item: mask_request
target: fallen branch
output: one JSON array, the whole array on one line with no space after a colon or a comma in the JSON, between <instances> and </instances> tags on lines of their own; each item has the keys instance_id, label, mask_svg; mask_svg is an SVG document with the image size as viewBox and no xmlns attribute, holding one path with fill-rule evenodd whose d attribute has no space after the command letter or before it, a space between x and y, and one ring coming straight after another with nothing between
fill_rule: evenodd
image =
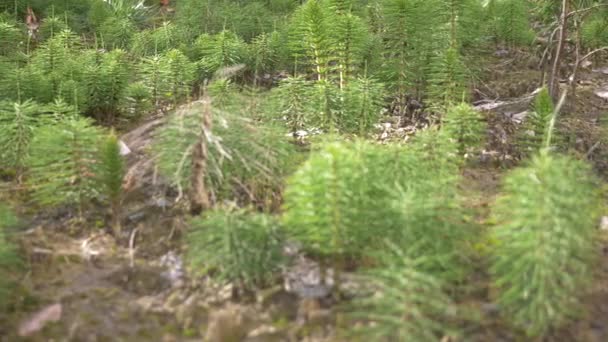
<instances>
[{"instance_id":1,"label":"fallen branch","mask_svg":"<svg viewBox=\"0 0 608 342\"><path fill-rule=\"evenodd\" d=\"M597 141L588 151L586 154L586 159L590 159L591 156L594 151L601 145L601 141Z\"/></svg>"},{"instance_id":2,"label":"fallen branch","mask_svg":"<svg viewBox=\"0 0 608 342\"><path fill-rule=\"evenodd\" d=\"M608 7L608 3L603 3L605 4L600 4L596 5L586 8L570 12L567 15L568 18L579 14L585 14L599 8L604 7Z\"/></svg>"},{"instance_id":3,"label":"fallen branch","mask_svg":"<svg viewBox=\"0 0 608 342\"><path fill-rule=\"evenodd\" d=\"M131 232L129 242L129 249L130 267L133 268L134 266L134 262L135 248L134 246L136 233L138 232L139 228L140 227L137 227Z\"/></svg>"}]
</instances>

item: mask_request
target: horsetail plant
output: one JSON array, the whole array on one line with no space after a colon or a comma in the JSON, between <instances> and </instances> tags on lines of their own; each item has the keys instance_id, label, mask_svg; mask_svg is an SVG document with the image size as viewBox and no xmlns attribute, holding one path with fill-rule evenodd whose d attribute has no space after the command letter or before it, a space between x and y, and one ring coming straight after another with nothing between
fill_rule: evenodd
<instances>
[{"instance_id":1,"label":"horsetail plant","mask_svg":"<svg viewBox=\"0 0 608 342\"><path fill-rule=\"evenodd\" d=\"M124 174L124 163L120 151L119 141L113 131L105 139L102 143L100 151L100 168L99 172L103 189L103 193L106 197L110 207L111 219L111 226L116 237L120 236L121 228L120 216L121 212L122 186L122 182Z\"/></svg>"},{"instance_id":2,"label":"horsetail plant","mask_svg":"<svg viewBox=\"0 0 608 342\"><path fill-rule=\"evenodd\" d=\"M39 205L52 207L63 205L74 205L78 207L79 216L82 217L83 207L99 195L99 159L98 146L103 135L102 129L93 126L91 120L77 117L69 117L56 123L39 127L35 130L26 164L29 170L28 184L31 191L33 200Z\"/></svg>"},{"instance_id":3,"label":"horsetail plant","mask_svg":"<svg viewBox=\"0 0 608 342\"><path fill-rule=\"evenodd\" d=\"M13 227L17 222L16 218L9 208L0 203L0 309L4 310L7 304L10 300L11 288L13 285L11 280L14 276L19 260L16 250L16 246L8 239L7 232L8 229Z\"/></svg>"},{"instance_id":4,"label":"horsetail plant","mask_svg":"<svg viewBox=\"0 0 608 342\"><path fill-rule=\"evenodd\" d=\"M521 147L529 156L539 152L548 137L547 131L549 128L550 121L555 109L552 99L547 88L543 87L536 97L534 103L533 107L526 119L523 125L519 138Z\"/></svg>"},{"instance_id":5,"label":"horsetail plant","mask_svg":"<svg viewBox=\"0 0 608 342\"><path fill-rule=\"evenodd\" d=\"M374 293L365 297L356 299L349 309L348 315L353 322L359 322L354 330L348 333L354 341L432 341L440 339L445 332L446 328L445 322L449 319L454 307L452 301L444 291L444 285L441 280L421 270L421 260L409 258L397 249L396 256L389 257L395 262L387 266L369 271L362 276L363 283Z\"/></svg>"},{"instance_id":6,"label":"horsetail plant","mask_svg":"<svg viewBox=\"0 0 608 342\"><path fill-rule=\"evenodd\" d=\"M524 330L531 337L540 337L561 326L577 315L581 307L580 298L588 287L593 271L596 229L599 200L596 181L587 165L570 157L551 155L546 150L533 157L529 165L515 170L504 180L504 193L497 201L493 209L498 224L493 233L497 243L491 270L498 293L498 302L504 309L504 314L515 326Z\"/></svg>"},{"instance_id":7,"label":"horsetail plant","mask_svg":"<svg viewBox=\"0 0 608 342\"><path fill-rule=\"evenodd\" d=\"M484 139L485 131L485 127L481 113L477 111L469 105L464 102L459 105L453 106L448 109L447 113L443 119L443 128L446 132L448 136L455 140L458 150L458 154L462 157L469 153L473 152L474 148L479 148Z\"/></svg>"},{"instance_id":8,"label":"horsetail plant","mask_svg":"<svg viewBox=\"0 0 608 342\"><path fill-rule=\"evenodd\" d=\"M216 279L222 282L234 282L246 289L254 289L269 284L282 262L282 254L278 224L274 218L268 214L252 213L243 209L226 208L214 210L206 213L201 217L194 217L191 222L192 228L188 235L188 242L187 259L190 266L197 274L213 274Z\"/></svg>"}]
</instances>

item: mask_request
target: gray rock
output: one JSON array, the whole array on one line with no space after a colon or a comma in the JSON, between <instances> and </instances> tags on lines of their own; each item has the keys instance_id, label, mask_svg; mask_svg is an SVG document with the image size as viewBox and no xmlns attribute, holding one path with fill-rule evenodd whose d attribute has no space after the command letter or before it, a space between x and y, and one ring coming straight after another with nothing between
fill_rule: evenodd
<instances>
[{"instance_id":1,"label":"gray rock","mask_svg":"<svg viewBox=\"0 0 608 342\"><path fill-rule=\"evenodd\" d=\"M334 285L334 273L332 269L326 269L324 278L321 274L320 265L316 262L303 256L298 256L294 263L285 269L283 273L284 279L284 287L287 292L295 294L302 298L322 298L328 296L331 292Z\"/></svg>"},{"instance_id":2,"label":"gray rock","mask_svg":"<svg viewBox=\"0 0 608 342\"><path fill-rule=\"evenodd\" d=\"M272 325L265 324L260 326L249 332L245 340L247 342L275 342L286 341L288 338L287 333L280 330Z\"/></svg>"},{"instance_id":3,"label":"gray rock","mask_svg":"<svg viewBox=\"0 0 608 342\"><path fill-rule=\"evenodd\" d=\"M131 152L130 148L128 147L124 141L120 140L119 139L120 154L121 156L125 156L130 154Z\"/></svg>"},{"instance_id":4,"label":"gray rock","mask_svg":"<svg viewBox=\"0 0 608 342\"><path fill-rule=\"evenodd\" d=\"M608 86L605 86L601 88L596 90L594 93L595 93L595 95L605 100L608 100Z\"/></svg>"},{"instance_id":5,"label":"gray rock","mask_svg":"<svg viewBox=\"0 0 608 342\"><path fill-rule=\"evenodd\" d=\"M127 215L127 219L132 222L135 223L140 221L144 219L145 217L145 213L142 211L138 211Z\"/></svg>"},{"instance_id":6,"label":"gray rock","mask_svg":"<svg viewBox=\"0 0 608 342\"><path fill-rule=\"evenodd\" d=\"M169 280L172 286L176 287L182 284L185 273L183 262L182 258L173 251L169 251L168 253L162 256L159 262L160 266L165 267L166 271L162 272L161 274L165 279Z\"/></svg>"},{"instance_id":7,"label":"gray rock","mask_svg":"<svg viewBox=\"0 0 608 342\"><path fill-rule=\"evenodd\" d=\"M601 218L600 229L606 231L608 230L608 216L604 216Z\"/></svg>"},{"instance_id":8,"label":"gray rock","mask_svg":"<svg viewBox=\"0 0 608 342\"><path fill-rule=\"evenodd\" d=\"M486 302L481 305L481 309L485 315L486 314L488 316L493 316L498 315L500 311L500 307L496 303Z\"/></svg>"},{"instance_id":9,"label":"gray rock","mask_svg":"<svg viewBox=\"0 0 608 342\"><path fill-rule=\"evenodd\" d=\"M18 331L19 336L24 337L30 336L41 330L49 323L53 322L57 322L61 319L62 315L62 306L60 303L56 303L45 308L39 311L29 318L20 324Z\"/></svg>"}]
</instances>

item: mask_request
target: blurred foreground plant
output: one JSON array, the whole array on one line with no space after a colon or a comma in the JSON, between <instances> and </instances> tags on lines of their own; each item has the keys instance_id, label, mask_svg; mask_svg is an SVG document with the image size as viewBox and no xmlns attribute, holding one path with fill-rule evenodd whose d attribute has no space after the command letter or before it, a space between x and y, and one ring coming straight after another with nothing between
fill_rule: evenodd
<instances>
[{"instance_id":1,"label":"blurred foreground plant","mask_svg":"<svg viewBox=\"0 0 608 342\"><path fill-rule=\"evenodd\" d=\"M587 165L568 157L552 155L544 151L532 159L529 165L515 170L504 180L504 193L498 200L493 211L498 223L493 234L497 242L492 269L495 285L499 291L498 300L505 313L517 327L524 329L531 336L542 336L552 329L562 325L578 313L581 308L580 298L589 285L592 275L599 199L596 182Z\"/></svg>"}]
</instances>

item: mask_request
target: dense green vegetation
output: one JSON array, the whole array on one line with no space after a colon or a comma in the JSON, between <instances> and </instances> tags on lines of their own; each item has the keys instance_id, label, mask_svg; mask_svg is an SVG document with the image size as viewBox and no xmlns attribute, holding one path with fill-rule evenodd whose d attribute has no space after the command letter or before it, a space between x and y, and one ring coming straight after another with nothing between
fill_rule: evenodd
<instances>
[{"instance_id":1,"label":"dense green vegetation","mask_svg":"<svg viewBox=\"0 0 608 342\"><path fill-rule=\"evenodd\" d=\"M505 192L494 207L499 225L494 232L497 242L492 272L501 291L499 300L515 323L532 335L544 334L551 328L557 326L575 312L580 303L579 289L587 283L591 273L597 218L598 193L593 176L589 174L586 165L566 157L549 155L545 152L533 158L529 166L515 170L505 178Z\"/></svg>"},{"instance_id":2,"label":"dense green vegetation","mask_svg":"<svg viewBox=\"0 0 608 342\"><path fill-rule=\"evenodd\" d=\"M16 224L17 220L13 213L9 209L4 206L0 206L0 309L5 310L7 304L11 299L11 291L14 287L14 274L19 261L13 241L9 240L8 230Z\"/></svg>"},{"instance_id":3,"label":"dense green vegetation","mask_svg":"<svg viewBox=\"0 0 608 342\"><path fill-rule=\"evenodd\" d=\"M600 0L564 0L569 13L562 13L561 1L495 0L176 0L167 2L126 0L13 0L0 3L0 174L16 198L10 205L27 204L29 213L61 211L85 221L100 206L106 222L96 224L124 241L122 205L126 167L117 133L162 115L164 123L156 132L148 153L161 176L180 199L188 199L194 218L189 218L185 258L192 271L251 291L273 285L288 262L281 250L288 241L297 241L305 255L338 274L355 269L374 293L349 302L347 318L375 340L434 341L457 329L453 303L467 295L467 282L479 268L486 268L503 318L532 338L541 338L564 326L579 313L580 300L592 276L601 199L596 179L586 162L566 154L554 132L563 104L577 84L558 87L568 63L575 63L574 74L585 55L599 57L608 44L608 7ZM463 188L463 170L476 167L485 148L488 129L486 115L470 104L480 96L477 86L484 78L484 67L503 52L541 55L546 46L550 60L541 67L549 74L516 135L521 164L507 174L486 225L474 219ZM11 211L0 202L0 279L16 263L14 242L3 232L16 223ZM390 114L417 133L410 138L376 142L377 128ZM0 305L11 287L0 281ZM571 34L574 47L561 48Z\"/></svg>"}]
</instances>

